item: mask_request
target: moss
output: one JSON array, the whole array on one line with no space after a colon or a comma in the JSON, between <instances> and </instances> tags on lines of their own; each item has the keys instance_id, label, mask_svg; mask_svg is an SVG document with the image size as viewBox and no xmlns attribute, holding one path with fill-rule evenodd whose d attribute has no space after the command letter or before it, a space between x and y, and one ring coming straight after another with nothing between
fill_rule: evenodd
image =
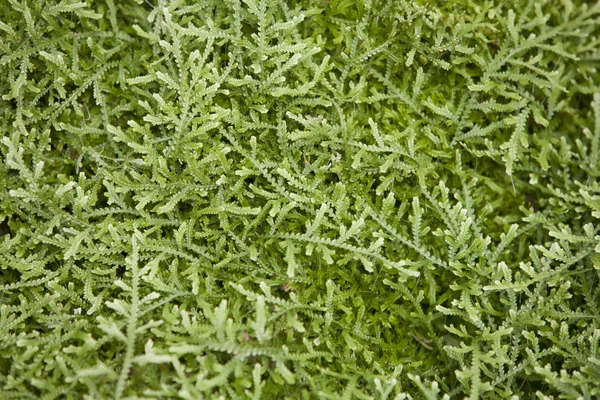
<instances>
[{"instance_id":1,"label":"moss","mask_svg":"<svg viewBox=\"0 0 600 400\"><path fill-rule=\"evenodd\" d=\"M8 1L0 6L0 130L0 398L250 398L259 399L556 398L589 399L600 397L599 343L600 177L599 5L581 1L444 1L422 2L375 0L286 1L272 0Z\"/></svg>"}]
</instances>

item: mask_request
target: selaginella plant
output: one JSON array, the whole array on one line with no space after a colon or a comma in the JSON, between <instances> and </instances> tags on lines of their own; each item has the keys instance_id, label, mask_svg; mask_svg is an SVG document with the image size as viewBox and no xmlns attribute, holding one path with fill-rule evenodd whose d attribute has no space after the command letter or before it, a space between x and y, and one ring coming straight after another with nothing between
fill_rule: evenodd
<instances>
[{"instance_id":1,"label":"selaginella plant","mask_svg":"<svg viewBox=\"0 0 600 400\"><path fill-rule=\"evenodd\" d=\"M5 399L465 399L592 399L600 397L600 3L582 0L301 0L5 0L0 5L0 398Z\"/></svg>"}]
</instances>

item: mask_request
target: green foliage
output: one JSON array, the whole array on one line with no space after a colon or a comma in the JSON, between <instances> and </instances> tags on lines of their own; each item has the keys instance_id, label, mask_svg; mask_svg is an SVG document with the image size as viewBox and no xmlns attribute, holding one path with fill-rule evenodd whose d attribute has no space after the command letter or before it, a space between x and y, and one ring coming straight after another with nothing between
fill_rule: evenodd
<instances>
[{"instance_id":1,"label":"green foliage","mask_svg":"<svg viewBox=\"0 0 600 400\"><path fill-rule=\"evenodd\" d=\"M137 0L7 0L0 5L0 361L0 397L4 399L137 398L364 399L537 398L593 399L600 396L600 3L581 0L440 1L336 0Z\"/></svg>"}]
</instances>

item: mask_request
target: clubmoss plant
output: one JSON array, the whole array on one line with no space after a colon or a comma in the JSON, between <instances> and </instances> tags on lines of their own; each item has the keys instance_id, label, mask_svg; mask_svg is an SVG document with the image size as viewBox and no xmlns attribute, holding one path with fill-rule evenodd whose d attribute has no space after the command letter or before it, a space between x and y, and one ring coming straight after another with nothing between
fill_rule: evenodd
<instances>
[{"instance_id":1,"label":"clubmoss plant","mask_svg":"<svg viewBox=\"0 0 600 400\"><path fill-rule=\"evenodd\" d=\"M595 399L600 395L600 2L580 0L84 0L5 0L0 7L0 399L10 399Z\"/></svg>"}]
</instances>

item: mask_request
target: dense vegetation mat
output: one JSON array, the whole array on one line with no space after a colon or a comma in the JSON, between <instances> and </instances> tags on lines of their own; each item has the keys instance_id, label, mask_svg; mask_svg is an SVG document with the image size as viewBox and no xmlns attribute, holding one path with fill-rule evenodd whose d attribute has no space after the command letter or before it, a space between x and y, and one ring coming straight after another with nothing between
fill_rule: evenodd
<instances>
[{"instance_id":1,"label":"dense vegetation mat","mask_svg":"<svg viewBox=\"0 0 600 400\"><path fill-rule=\"evenodd\" d=\"M587 399L600 398L600 3L583 0L289 0L2 0L0 12L0 398L5 399L236 399L479 399Z\"/></svg>"}]
</instances>

